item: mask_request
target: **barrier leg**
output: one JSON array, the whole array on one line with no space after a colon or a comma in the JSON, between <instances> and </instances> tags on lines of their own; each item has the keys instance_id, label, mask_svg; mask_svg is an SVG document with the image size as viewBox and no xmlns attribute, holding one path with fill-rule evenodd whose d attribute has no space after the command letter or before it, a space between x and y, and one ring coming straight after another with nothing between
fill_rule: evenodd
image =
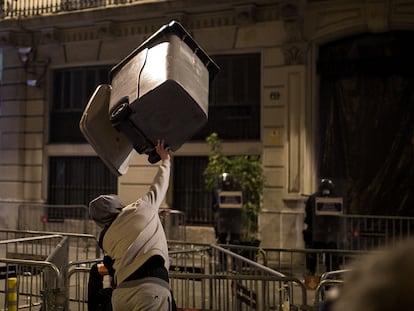
<instances>
[{"instance_id":1,"label":"barrier leg","mask_svg":"<svg viewBox=\"0 0 414 311\"><path fill-rule=\"evenodd\" d=\"M7 303L8 311L17 311L17 278L15 277L11 277L13 278L8 278L7 295Z\"/></svg>"}]
</instances>

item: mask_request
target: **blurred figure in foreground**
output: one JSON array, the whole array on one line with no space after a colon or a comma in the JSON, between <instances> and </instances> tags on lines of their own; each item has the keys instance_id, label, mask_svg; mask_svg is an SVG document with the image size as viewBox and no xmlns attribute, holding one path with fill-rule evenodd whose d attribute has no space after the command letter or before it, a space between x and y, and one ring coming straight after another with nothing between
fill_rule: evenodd
<instances>
[{"instance_id":1,"label":"blurred figure in foreground","mask_svg":"<svg viewBox=\"0 0 414 311\"><path fill-rule=\"evenodd\" d=\"M410 310L414 310L414 239L403 242L399 246L385 248L381 253L370 254L355 262L351 272L348 275L342 288L338 299L333 306L332 311L381 311Z\"/></svg>"}]
</instances>

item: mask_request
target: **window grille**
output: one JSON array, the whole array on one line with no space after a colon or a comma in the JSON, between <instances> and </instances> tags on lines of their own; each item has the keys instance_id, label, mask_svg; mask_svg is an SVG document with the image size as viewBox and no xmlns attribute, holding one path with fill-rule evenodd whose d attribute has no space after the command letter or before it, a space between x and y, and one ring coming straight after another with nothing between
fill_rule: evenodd
<instances>
[{"instance_id":1,"label":"window grille","mask_svg":"<svg viewBox=\"0 0 414 311\"><path fill-rule=\"evenodd\" d=\"M105 194L117 193L117 177L110 172L110 171L98 157L50 157L49 162L49 187L48 200L49 204L60 205L88 205L89 202L98 195ZM77 218L77 215L82 214L75 210L71 212L68 208L68 215L60 215L63 217ZM53 208L48 212L53 214Z\"/></svg>"},{"instance_id":2,"label":"window grille","mask_svg":"<svg viewBox=\"0 0 414 311\"><path fill-rule=\"evenodd\" d=\"M261 81L260 76L261 68L260 53L252 53L250 54L220 55L212 57L221 69L219 73L215 78L210 86L209 111L209 116L208 123L203 129L193 136L193 140L204 140L211 132L217 132L222 139L239 140L260 140L260 97Z\"/></svg>"},{"instance_id":3,"label":"window grille","mask_svg":"<svg viewBox=\"0 0 414 311\"><path fill-rule=\"evenodd\" d=\"M208 157L187 156L175 156L173 159L173 208L181 211L185 213L186 223L192 225L210 225L214 224L213 203L213 193L205 190L203 172L207 165L208 161Z\"/></svg>"},{"instance_id":4,"label":"window grille","mask_svg":"<svg viewBox=\"0 0 414 311\"><path fill-rule=\"evenodd\" d=\"M51 143L82 143L86 142L79 128L79 123L84 109L87 104L89 99L99 84L108 83L108 77L111 66L101 66L97 67L87 67L59 69L54 71L53 76L53 101L50 116L49 139Z\"/></svg>"},{"instance_id":5,"label":"window grille","mask_svg":"<svg viewBox=\"0 0 414 311\"><path fill-rule=\"evenodd\" d=\"M201 130L193 136L192 140L204 140L212 131L217 132L222 139L239 140L260 140L260 92L261 84L260 73L261 64L259 52L250 54L218 55L213 57L220 67L221 71L210 86L209 111L208 124ZM51 143L82 143L86 142L79 129L79 122L84 108L97 85L104 83L109 83L108 79L111 66L96 66L94 67L85 67L60 69L54 71L53 88L53 105L51 110L49 135Z\"/></svg>"}]
</instances>

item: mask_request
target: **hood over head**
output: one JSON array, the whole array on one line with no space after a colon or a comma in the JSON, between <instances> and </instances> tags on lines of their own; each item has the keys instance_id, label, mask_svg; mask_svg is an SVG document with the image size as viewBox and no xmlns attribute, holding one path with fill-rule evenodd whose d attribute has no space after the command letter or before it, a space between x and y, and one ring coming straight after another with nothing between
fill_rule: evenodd
<instances>
[{"instance_id":1,"label":"hood over head","mask_svg":"<svg viewBox=\"0 0 414 311\"><path fill-rule=\"evenodd\" d=\"M104 226L111 224L114 219L118 216L124 206L125 206L121 200L117 195L109 194L111 195L101 195L96 198L89 203L89 214L92 219L97 223Z\"/></svg>"}]
</instances>

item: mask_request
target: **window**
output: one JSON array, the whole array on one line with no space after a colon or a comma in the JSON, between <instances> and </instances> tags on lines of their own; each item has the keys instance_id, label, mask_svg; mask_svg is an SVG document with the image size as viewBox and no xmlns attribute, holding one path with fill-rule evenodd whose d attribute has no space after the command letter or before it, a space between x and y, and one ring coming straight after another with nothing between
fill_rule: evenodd
<instances>
[{"instance_id":1,"label":"window","mask_svg":"<svg viewBox=\"0 0 414 311\"><path fill-rule=\"evenodd\" d=\"M251 54L219 55L212 57L219 66L220 71L210 85L209 100L209 113L208 124L199 132L193 136L193 140L204 140L211 132L217 132L222 139L239 140L260 140L260 95L261 81L260 76L261 68L260 53L253 53Z\"/></svg>"},{"instance_id":2,"label":"window","mask_svg":"<svg viewBox=\"0 0 414 311\"><path fill-rule=\"evenodd\" d=\"M260 96L261 82L260 76L261 68L260 54L255 52L250 54L219 55L212 57L221 69L210 86L209 111L208 124L191 139L196 140L203 140L213 132L217 132L221 139L230 140L260 140L260 104L261 100ZM214 225L214 215L212 207L213 193L205 191L203 173L208 161L208 157L184 157L174 157L173 175L174 181L173 186L174 204L173 208L185 212L187 223L193 225Z\"/></svg>"},{"instance_id":3,"label":"window","mask_svg":"<svg viewBox=\"0 0 414 311\"><path fill-rule=\"evenodd\" d=\"M251 53L249 54L217 55L212 58L220 66L221 70L210 85L209 100L209 118L208 123L203 129L193 136L193 140L203 140L213 131L217 132L221 138L233 140L260 140L260 93L261 81L260 76L261 68L260 53ZM98 66L94 67L84 67L54 70L53 104L50 119L50 143L84 143L85 140L79 129L79 122L84 108L97 85L108 82L109 72L112 66Z\"/></svg>"},{"instance_id":4,"label":"window","mask_svg":"<svg viewBox=\"0 0 414 311\"><path fill-rule=\"evenodd\" d=\"M204 183L203 172L208 162L208 157L185 156L181 157L178 156L173 158L174 163L173 168L173 183L174 187L173 194L174 209L179 210L185 213L186 223L192 225L212 225L214 222L214 218L212 206L213 200L213 193L205 191Z\"/></svg>"},{"instance_id":5,"label":"window","mask_svg":"<svg viewBox=\"0 0 414 311\"><path fill-rule=\"evenodd\" d=\"M98 66L100 67L75 68L55 70L53 74L53 103L50 116L50 123L49 134L51 143L82 143L86 142L79 128L79 123L84 109L91 95L99 84L108 83L108 77L111 66Z\"/></svg>"},{"instance_id":6,"label":"window","mask_svg":"<svg viewBox=\"0 0 414 311\"><path fill-rule=\"evenodd\" d=\"M49 160L49 184L48 203L54 205L87 205L94 198L99 195L104 194L117 193L117 177L110 172L110 171L98 157L51 157ZM80 218L75 216L77 211L72 211L71 215L64 215L68 217Z\"/></svg>"}]
</instances>

